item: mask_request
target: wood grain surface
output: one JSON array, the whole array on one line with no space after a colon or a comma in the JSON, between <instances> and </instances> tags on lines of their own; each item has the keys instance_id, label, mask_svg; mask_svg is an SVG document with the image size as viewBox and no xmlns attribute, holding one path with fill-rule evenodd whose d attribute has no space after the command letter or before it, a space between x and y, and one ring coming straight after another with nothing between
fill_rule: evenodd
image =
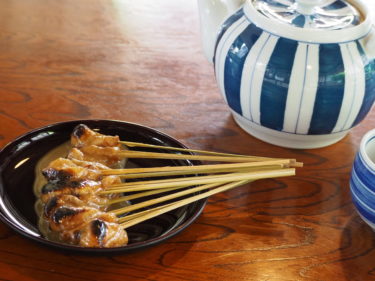
<instances>
[{"instance_id":1,"label":"wood grain surface","mask_svg":"<svg viewBox=\"0 0 375 281\"><path fill-rule=\"evenodd\" d=\"M327 148L308 150L297 150L282 148L265 143L248 135L235 124L217 88L212 67L205 59L201 50L197 5L195 1L179 0L139 1L113 0L2 0L0 4L0 148L28 130L56 122L77 119L115 119L139 123L155 128L173 136L192 148L263 156L296 158L306 164L295 177L260 181L211 197L203 213L193 225L177 236L162 244L134 253L109 256L92 256L62 253L36 244L11 231L6 225L0 223L0 280L269 280L349 280L362 281L375 280L375 234L359 217L353 207L349 191L349 179L352 162L361 138L375 123L374 111L342 141Z\"/></svg>"}]
</instances>

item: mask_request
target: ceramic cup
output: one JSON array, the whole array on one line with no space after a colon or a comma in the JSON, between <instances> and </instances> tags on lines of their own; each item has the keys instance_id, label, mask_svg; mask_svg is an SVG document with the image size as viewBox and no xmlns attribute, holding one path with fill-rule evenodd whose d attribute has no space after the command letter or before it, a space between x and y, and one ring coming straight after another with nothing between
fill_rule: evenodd
<instances>
[{"instance_id":1,"label":"ceramic cup","mask_svg":"<svg viewBox=\"0 0 375 281\"><path fill-rule=\"evenodd\" d=\"M350 182L350 186L353 202L359 214L366 223L375 231L375 129L373 129L364 136L362 140L353 165Z\"/></svg>"}]
</instances>

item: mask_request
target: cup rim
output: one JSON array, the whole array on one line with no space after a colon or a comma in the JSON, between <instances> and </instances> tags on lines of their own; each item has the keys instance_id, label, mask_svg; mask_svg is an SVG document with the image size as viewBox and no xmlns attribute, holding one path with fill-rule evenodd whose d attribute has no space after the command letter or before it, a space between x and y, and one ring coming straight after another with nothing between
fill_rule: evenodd
<instances>
[{"instance_id":1,"label":"cup rim","mask_svg":"<svg viewBox=\"0 0 375 281\"><path fill-rule=\"evenodd\" d=\"M370 142L375 142L375 128L366 133L362 139L360 145L360 154L363 161L374 174L375 174L375 164L373 160L371 160L367 152L367 147Z\"/></svg>"}]
</instances>

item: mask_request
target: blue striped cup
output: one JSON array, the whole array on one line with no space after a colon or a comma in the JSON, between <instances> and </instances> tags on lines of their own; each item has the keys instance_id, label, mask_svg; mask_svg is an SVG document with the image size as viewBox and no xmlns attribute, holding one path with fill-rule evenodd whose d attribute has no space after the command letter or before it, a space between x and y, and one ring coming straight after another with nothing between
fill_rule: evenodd
<instances>
[{"instance_id":1,"label":"blue striped cup","mask_svg":"<svg viewBox=\"0 0 375 281\"><path fill-rule=\"evenodd\" d=\"M281 146L296 148L315 148L329 145L342 139L351 129L362 121L370 110L375 100L375 33L371 26L370 18L365 6L359 1L353 1L360 12L346 28L329 29L307 28L306 23L312 16L296 13L298 15L289 25L267 18L254 7L252 3L261 1L265 5L272 5L279 9L290 9L286 3L296 4L302 0L249 0L221 24L212 50L216 79L222 95L229 106L236 122L245 130L252 135L267 142ZM349 6L344 0L321 1L319 9L325 13L341 12L349 10ZM319 2L315 0L303 0L308 2ZM203 1L216 2L213 0L199 0ZM361 23L360 14L364 17Z\"/></svg>"},{"instance_id":2,"label":"blue striped cup","mask_svg":"<svg viewBox=\"0 0 375 281\"><path fill-rule=\"evenodd\" d=\"M364 136L361 142L359 150L356 155L352 170L350 182L350 188L353 202L361 218L371 227L375 230L375 129L373 129Z\"/></svg>"}]
</instances>

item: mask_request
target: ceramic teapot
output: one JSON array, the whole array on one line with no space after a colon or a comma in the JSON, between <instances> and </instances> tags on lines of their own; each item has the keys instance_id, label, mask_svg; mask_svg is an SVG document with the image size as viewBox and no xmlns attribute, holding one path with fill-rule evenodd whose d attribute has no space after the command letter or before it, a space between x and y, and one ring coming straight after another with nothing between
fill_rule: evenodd
<instances>
[{"instance_id":1,"label":"ceramic teapot","mask_svg":"<svg viewBox=\"0 0 375 281\"><path fill-rule=\"evenodd\" d=\"M246 131L257 138L276 145L295 148L315 148L330 145L342 139L351 129L362 121L371 109L375 99L375 34L368 8L361 1L329 0L198 0L204 51L207 58L214 63L215 76L222 95L229 106L236 122Z\"/></svg>"}]
</instances>

